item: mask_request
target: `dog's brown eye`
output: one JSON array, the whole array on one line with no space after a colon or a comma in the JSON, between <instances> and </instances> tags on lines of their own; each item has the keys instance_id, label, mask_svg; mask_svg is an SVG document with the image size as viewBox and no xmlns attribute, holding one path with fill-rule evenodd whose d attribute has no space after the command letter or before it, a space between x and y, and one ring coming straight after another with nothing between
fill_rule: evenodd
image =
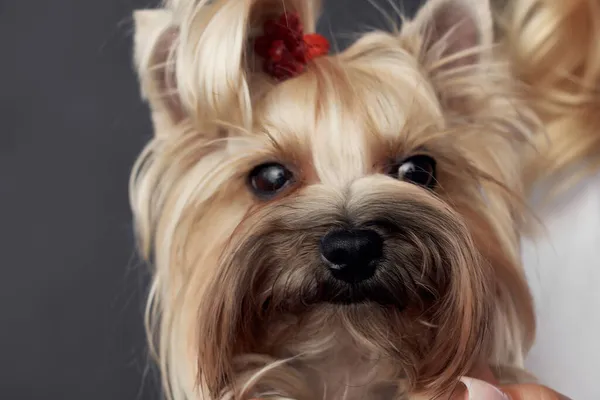
<instances>
[{"instance_id":1,"label":"dog's brown eye","mask_svg":"<svg viewBox=\"0 0 600 400\"><path fill-rule=\"evenodd\" d=\"M415 155L395 164L390 170L390 175L398 179L413 183L430 189L434 188L436 184L436 161L432 158L426 155Z\"/></svg>"},{"instance_id":2,"label":"dog's brown eye","mask_svg":"<svg viewBox=\"0 0 600 400\"><path fill-rule=\"evenodd\" d=\"M289 170L282 165L277 163L267 163L255 167L251 172L249 176L249 182L252 190L259 198L268 199L273 197L288 185L292 181L293 175Z\"/></svg>"}]
</instances>

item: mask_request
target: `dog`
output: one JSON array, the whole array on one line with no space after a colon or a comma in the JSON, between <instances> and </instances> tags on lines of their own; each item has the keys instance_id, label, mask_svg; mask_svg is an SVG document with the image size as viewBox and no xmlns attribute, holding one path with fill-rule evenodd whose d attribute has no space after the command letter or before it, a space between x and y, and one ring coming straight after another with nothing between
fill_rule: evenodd
<instances>
[{"instance_id":1,"label":"dog","mask_svg":"<svg viewBox=\"0 0 600 400\"><path fill-rule=\"evenodd\" d=\"M597 109L598 66L582 48L599 36L591 24L577 25L581 46L571 43L569 25L593 15L593 1L518 0L491 4L486 0L428 0L412 20L404 18L401 28L367 33L341 53L327 55L327 42L314 33L320 5L317 0L170 0L160 9L135 12L135 63L143 95L150 107L155 134L136 162L129 187L140 253L154 268L147 313L148 341L160 367L166 397L174 400L253 399L410 399L449 396L460 378L481 363L490 364L500 379L513 382L524 379L523 362L535 334L535 312L520 261L520 239L528 224L527 197L535 181L569 166L600 153ZM555 23L546 35L535 29L537 18ZM569 104L553 102L553 93L569 93ZM555 42L553 47L534 47L533 35L542 43ZM499 11L506 17L500 25L492 16Z\"/></svg>"}]
</instances>

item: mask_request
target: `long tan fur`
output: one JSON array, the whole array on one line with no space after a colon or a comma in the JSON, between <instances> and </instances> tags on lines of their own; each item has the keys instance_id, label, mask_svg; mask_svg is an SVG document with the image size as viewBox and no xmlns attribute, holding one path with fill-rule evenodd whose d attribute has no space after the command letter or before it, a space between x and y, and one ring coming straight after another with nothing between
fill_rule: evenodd
<instances>
[{"instance_id":1,"label":"long tan fur","mask_svg":"<svg viewBox=\"0 0 600 400\"><path fill-rule=\"evenodd\" d=\"M131 177L131 200L141 253L154 266L154 278L148 305L147 332L162 373L165 394L172 400L250 399L257 396L278 399L401 399L448 394L462 376L478 363L487 362L500 372L520 371L535 330L533 308L519 258L519 246L530 144L540 136L539 120L554 121L546 104L547 86L539 85L526 97L505 59L498 59L493 50L491 11L486 0L429 0L414 19L397 31L368 33L345 52L315 59L300 76L279 84L262 73L251 45L265 20L292 9L300 13L306 32L314 32L319 6L318 0L170 0L160 9L136 13L135 59L143 94L150 106L156 134L138 160ZM328 276L318 249L319 240L333 227L372 224L386 237L385 260L373 283L384 300L345 305L332 304ZM247 182L251 169L266 162L281 162L295 175L282 195L268 201L254 196ZM389 164L423 152L437 159L437 187L432 191L392 177ZM533 62L532 50L523 49L512 65L524 81ZM517 53L517 27L509 43ZM554 165L565 165L566 159L554 158ZM582 75L587 83L598 77ZM571 98L584 99L579 91Z\"/></svg>"},{"instance_id":2,"label":"long tan fur","mask_svg":"<svg viewBox=\"0 0 600 400\"><path fill-rule=\"evenodd\" d=\"M537 135L535 151L526 170L526 183L531 185L541 178L566 173L567 183L573 183L569 176L576 178L600 166L600 73L600 0L514 0L505 2L504 16L500 21L501 30L514 75L526 85L525 92L529 104L543 120L545 129L544 134ZM559 185L563 190L567 185Z\"/></svg>"}]
</instances>

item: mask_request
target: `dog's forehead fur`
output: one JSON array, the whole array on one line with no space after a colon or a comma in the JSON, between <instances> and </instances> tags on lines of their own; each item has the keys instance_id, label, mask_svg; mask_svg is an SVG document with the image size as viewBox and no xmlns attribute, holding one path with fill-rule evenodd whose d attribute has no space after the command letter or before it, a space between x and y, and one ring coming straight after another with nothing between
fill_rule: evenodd
<instances>
[{"instance_id":1,"label":"dog's forehead fur","mask_svg":"<svg viewBox=\"0 0 600 400\"><path fill-rule=\"evenodd\" d=\"M316 61L312 68L297 78L281 84L268 93L255 107L256 132L266 134L276 143L279 150L295 154L321 181L331 183L347 183L363 175L379 171L378 165L387 158L406 156L424 141L427 133L443 126L442 109L431 84L418 66L416 58L401 47L380 50L380 54L370 54L366 60L364 56L352 56L353 49L348 50L349 55L344 54Z\"/></svg>"}]
</instances>

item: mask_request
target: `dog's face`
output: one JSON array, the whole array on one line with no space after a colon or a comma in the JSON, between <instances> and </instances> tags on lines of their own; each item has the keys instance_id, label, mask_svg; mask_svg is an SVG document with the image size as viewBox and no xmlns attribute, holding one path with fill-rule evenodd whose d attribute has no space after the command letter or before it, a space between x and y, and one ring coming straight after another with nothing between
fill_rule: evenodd
<instances>
[{"instance_id":1,"label":"dog's face","mask_svg":"<svg viewBox=\"0 0 600 400\"><path fill-rule=\"evenodd\" d=\"M201 90L224 90L213 71L194 93L185 70L198 65L175 65L176 94L166 93L168 68L156 75L156 65L141 75L153 107L156 137L135 174L132 191L141 240L157 266L154 293L159 320L160 349L167 382L175 394L191 396L193 390L217 396L236 386L239 395L254 395L262 390L300 398L292 382L300 375L334 365L327 362L350 349L357 358L375 357L380 381L406 380L408 389L442 390L477 362L493 357L500 363L518 364L531 331L531 307L518 263L517 215L519 198L519 150L524 121L511 99L501 72L478 53L463 53L472 47L488 45L489 16L472 1L433 1L398 34L372 33L343 53L317 60L300 76L278 84L246 70L242 86L250 98L245 104L239 94L223 93L236 101L218 105L219 96L203 94ZM177 31L188 36L170 44L176 53L175 63L183 63L193 36L183 17ZM154 40L151 55L164 37L175 37L171 18ZM281 369L291 368L294 373L271 376L277 361L294 358ZM291 2L306 16L313 11L309 2ZM210 18L218 19L220 2L216 2ZM138 31L138 48L143 48L145 34ZM145 15L138 20L148 24L153 20ZM208 41L204 31L197 42Z\"/></svg>"}]
</instances>

